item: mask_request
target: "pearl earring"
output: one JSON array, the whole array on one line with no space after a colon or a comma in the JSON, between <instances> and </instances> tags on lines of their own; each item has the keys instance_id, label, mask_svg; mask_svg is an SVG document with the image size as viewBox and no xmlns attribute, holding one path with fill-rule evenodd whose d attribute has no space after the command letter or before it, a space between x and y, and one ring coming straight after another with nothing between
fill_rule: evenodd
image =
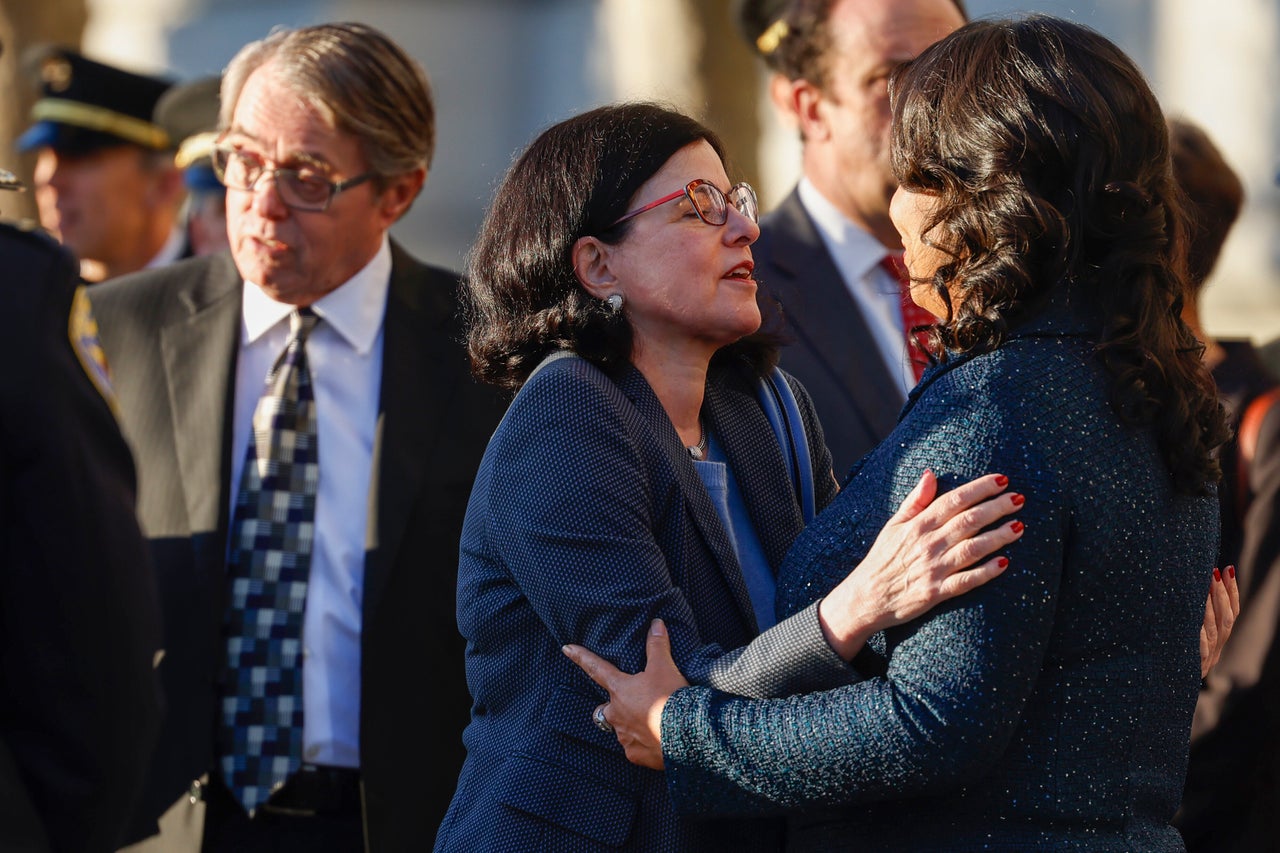
<instances>
[{"instance_id":1,"label":"pearl earring","mask_svg":"<svg viewBox=\"0 0 1280 853\"><path fill-rule=\"evenodd\" d=\"M607 307L611 314L620 314L624 301L622 294L614 293L609 296L605 301Z\"/></svg>"}]
</instances>

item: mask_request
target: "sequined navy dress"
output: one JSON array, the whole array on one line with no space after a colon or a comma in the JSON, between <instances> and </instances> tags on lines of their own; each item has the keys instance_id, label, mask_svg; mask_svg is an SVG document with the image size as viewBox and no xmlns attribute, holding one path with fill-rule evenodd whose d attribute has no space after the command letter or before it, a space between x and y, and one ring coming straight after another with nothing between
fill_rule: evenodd
<instances>
[{"instance_id":1,"label":"sequined navy dress","mask_svg":"<svg viewBox=\"0 0 1280 853\"><path fill-rule=\"evenodd\" d=\"M923 618L877 636L855 662L865 680L826 692L762 701L733 698L700 686L677 691L663 715L663 735L669 789L681 813L730 814L786 809L793 814L790 845L799 850L1182 850L1179 834L1168 824L1180 800L1199 677L1198 632L1217 543L1216 500L1176 495L1151 433L1122 426L1108 402L1108 378L1094 354L1089 320L1057 308L1013 334L997 351L933 367L912 395L896 430L861 462L833 505L797 539L780 573L777 604L782 615L799 610L830 590L862 555L926 466L949 488L987 472L1002 471L1028 500L1021 514L1027 533L1008 550L1010 569L985 587L939 607Z\"/></svg>"}]
</instances>

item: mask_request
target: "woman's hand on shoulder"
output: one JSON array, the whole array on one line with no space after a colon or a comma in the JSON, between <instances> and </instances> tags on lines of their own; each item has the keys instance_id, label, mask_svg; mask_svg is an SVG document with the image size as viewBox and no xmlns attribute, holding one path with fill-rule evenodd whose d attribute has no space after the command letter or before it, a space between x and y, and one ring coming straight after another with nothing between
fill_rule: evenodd
<instances>
[{"instance_id":1,"label":"woman's hand on shoulder","mask_svg":"<svg viewBox=\"0 0 1280 853\"><path fill-rule=\"evenodd\" d=\"M928 469L879 534L866 557L820 604L818 609L823 631L833 648L847 660L852 658L873 633L918 617L940 603L977 588L1004 572L1009 559L994 554L1022 536L1023 523L1013 520L992 527L1000 519L1019 510L1025 502L1022 494L1006 492L1009 478L998 474L985 475L938 496L936 476Z\"/></svg>"}]
</instances>

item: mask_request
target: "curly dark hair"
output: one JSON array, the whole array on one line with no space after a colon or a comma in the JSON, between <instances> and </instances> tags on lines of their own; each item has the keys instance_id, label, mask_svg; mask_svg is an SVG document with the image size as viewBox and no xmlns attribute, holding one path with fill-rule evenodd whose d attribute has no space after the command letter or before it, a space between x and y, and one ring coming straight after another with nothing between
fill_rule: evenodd
<instances>
[{"instance_id":1,"label":"curly dark hair","mask_svg":"<svg viewBox=\"0 0 1280 853\"><path fill-rule=\"evenodd\" d=\"M939 203L923 229L953 259L939 268L932 283L943 303L954 308L933 330L935 344L960 352L988 351L998 346L1011 328L1042 309L1052 294L1066 290L1076 304L1093 306L1100 324L1097 354L1112 378L1112 407L1126 423L1152 426L1179 492L1200 493L1220 475L1213 451L1228 436L1213 382L1201 361L1202 347L1180 318L1185 276L1184 216L1171 173L1169 139L1160 106L1136 65L1114 44L1088 27L1039 14L1019 20L986 20L968 24L898 70L891 79L893 172L901 188L931 194Z\"/></svg>"},{"instance_id":2,"label":"curly dark hair","mask_svg":"<svg viewBox=\"0 0 1280 853\"><path fill-rule=\"evenodd\" d=\"M705 140L724 161L724 148L716 135L695 120L672 109L654 103L628 103L597 108L562 121L541 133L516 160L500 183L468 260L465 293L471 370L478 379L515 391L543 358L556 349L568 349L610 371L630 360L633 333L623 313L613 313L579 284L572 265L572 249L579 237L594 236L611 245L623 241L632 222L611 225L627 211L636 192L681 148ZM762 333L721 349L715 359L745 356L760 373L776 362L776 342Z\"/></svg>"}]
</instances>

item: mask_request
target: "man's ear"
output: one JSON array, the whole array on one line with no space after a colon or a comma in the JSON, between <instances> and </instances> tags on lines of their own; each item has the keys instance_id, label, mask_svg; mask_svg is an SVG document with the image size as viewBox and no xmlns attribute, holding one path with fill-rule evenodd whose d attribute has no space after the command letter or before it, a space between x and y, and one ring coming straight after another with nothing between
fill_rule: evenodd
<instances>
[{"instance_id":1,"label":"man's ear","mask_svg":"<svg viewBox=\"0 0 1280 853\"><path fill-rule=\"evenodd\" d=\"M575 275L582 286L593 297L602 300L619 291L617 281L611 267L612 247L593 236L585 236L578 239L572 247L571 254Z\"/></svg>"},{"instance_id":2,"label":"man's ear","mask_svg":"<svg viewBox=\"0 0 1280 853\"><path fill-rule=\"evenodd\" d=\"M787 80L783 79L782 83L771 86L771 95L781 111L785 110L793 119L801 134L802 139L823 141L830 137L830 129L826 120L823 95L817 87L805 79Z\"/></svg>"},{"instance_id":3,"label":"man's ear","mask_svg":"<svg viewBox=\"0 0 1280 853\"><path fill-rule=\"evenodd\" d=\"M384 227L390 227L407 211L424 184L427 170L421 166L410 171L388 179L386 188L383 192L378 203L379 216L385 222Z\"/></svg>"},{"instance_id":4,"label":"man's ear","mask_svg":"<svg viewBox=\"0 0 1280 853\"><path fill-rule=\"evenodd\" d=\"M151 172L152 180L146 196L147 200L153 209L158 210L168 208L175 210L179 207L186 193L183 172L175 167L155 169Z\"/></svg>"},{"instance_id":5,"label":"man's ear","mask_svg":"<svg viewBox=\"0 0 1280 853\"><path fill-rule=\"evenodd\" d=\"M800 126L799 117L796 111L796 104L794 100L794 84L792 80L778 72L772 72L768 84L768 90L771 101L779 118L783 125L791 129L798 130Z\"/></svg>"}]
</instances>

